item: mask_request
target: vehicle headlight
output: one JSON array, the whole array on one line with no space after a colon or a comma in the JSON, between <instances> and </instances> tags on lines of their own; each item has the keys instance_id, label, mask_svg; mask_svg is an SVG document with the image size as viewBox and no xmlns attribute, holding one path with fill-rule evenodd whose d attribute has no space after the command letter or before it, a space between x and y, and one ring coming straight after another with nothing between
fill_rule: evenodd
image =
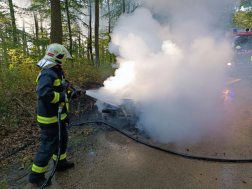
<instances>
[{"instance_id":1,"label":"vehicle headlight","mask_svg":"<svg viewBox=\"0 0 252 189\"><path fill-rule=\"evenodd\" d=\"M229 66L233 65L231 63L227 63L228 67Z\"/></svg>"}]
</instances>

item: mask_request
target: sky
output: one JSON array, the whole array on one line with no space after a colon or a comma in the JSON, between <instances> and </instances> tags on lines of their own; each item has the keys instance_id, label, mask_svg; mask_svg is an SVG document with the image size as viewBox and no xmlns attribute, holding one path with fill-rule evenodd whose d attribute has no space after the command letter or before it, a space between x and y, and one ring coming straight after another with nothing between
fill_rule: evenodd
<instances>
[{"instance_id":1,"label":"sky","mask_svg":"<svg viewBox=\"0 0 252 189\"><path fill-rule=\"evenodd\" d=\"M25 21L25 25L26 31L32 33L34 29L34 20L33 15L20 14L20 11L16 10L15 19L16 17L16 23L18 28L21 29L23 28L23 24ZM30 6L31 2L30 0L21 0L23 1L17 0L13 0L13 4L17 5L17 6L22 8L26 8ZM108 27L108 24L106 19L100 19L100 29L101 31L104 27ZM85 35L87 35L88 31L87 32L87 27L85 26L80 22L79 23L80 27ZM79 17L86 23L88 23L89 19L89 16L84 16ZM46 20L43 24L43 27L45 27L49 28L50 26L47 24L45 23L50 23L50 21L46 22ZM93 7L93 18L92 22L94 25L94 4ZM105 11L106 13L106 7L104 7L104 11L103 9L101 13L100 17L104 12ZM84 12L87 15L88 15L88 10L85 9ZM111 9L112 11L112 6ZM94 30L93 31L94 33Z\"/></svg>"},{"instance_id":2,"label":"sky","mask_svg":"<svg viewBox=\"0 0 252 189\"><path fill-rule=\"evenodd\" d=\"M25 8L29 7L31 3L30 0L13 0L13 4L17 5L19 7Z\"/></svg>"},{"instance_id":3,"label":"sky","mask_svg":"<svg viewBox=\"0 0 252 189\"><path fill-rule=\"evenodd\" d=\"M23 29L23 24L25 21L25 25L26 31L32 33L34 22L33 16L29 15L23 14L19 11L17 10L19 9L15 9L15 14L16 24L19 29ZM25 8L29 7L30 3L30 0L21 0L23 1L17 0L12 0L14 5L19 6L17 7ZM7 4L6 6L8 11L9 11Z\"/></svg>"}]
</instances>

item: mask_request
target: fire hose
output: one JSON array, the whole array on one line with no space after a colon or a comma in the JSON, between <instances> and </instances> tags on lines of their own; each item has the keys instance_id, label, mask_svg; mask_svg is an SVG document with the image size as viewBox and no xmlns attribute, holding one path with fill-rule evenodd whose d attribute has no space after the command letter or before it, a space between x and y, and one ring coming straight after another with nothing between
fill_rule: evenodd
<instances>
[{"instance_id":1,"label":"fire hose","mask_svg":"<svg viewBox=\"0 0 252 189\"><path fill-rule=\"evenodd\" d=\"M175 155L187 158L192 159L207 161L219 162L234 163L252 163L252 159L233 159L215 158L207 157L190 155L170 150L153 145L138 139L138 138L133 137L125 132L119 129L115 126L103 121L97 120L93 121L88 121L80 123L73 125L69 125L68 128L74 127L77 126L83 126L90 123L104 124L114 129L120 133L133 140L137 142L155 149L165 152ZM51 180L55 173L60 156L60 145L59 146L58 144L58 150L57 159L51 174L47 180L39 189L43 189L50 180ZM61 121L60 116L61 118L61 112L64 105L62 103L59 107L58 112L58 117L59 137L59 145L61 141ZM36 139L35 139L26 144L22 147L16 150L0 159L0 161L5 160L3 159L7 158L25 148L35 142ZM77 90L73 87L70 88Z\"/></svg>"},{"instance_id":2,"label":"fire hose","mask_svg":"<svg viewBox=\"0 0 252 189\"><path fill-rule=\"evenodd\" d=\"M74 125L72 125L68 126L68 128L76 126L82 126L85 124L94 123L103 124L107 125L111 127L122 134L133 140L142 144L158 150L166 152L172 154L188 158L193 159L208 161L220 162L239 163L245 163L252 162L252 159L230 159L216 158L212 158L199 156L195 156L187 154L185 154L170 150L163 148L150 144L138 139L133 137L129 135L123 131L110 124L106 122L97 120L98 121L90 121L84 122ZM59 106L58 116L59 134L59 138L58 153L56 162L52 171L51 174L47 180L40 188L41 189L43 189L52 178L53 177L56 170L57 165L59 160L60 154L61 134L61 122L59 118L60 118L61 112L64 105L63 103L63 106Z\"/></svg>"},{"instance_id":3,"label":"fire hose","mask_svg":"<svg viewBox=\"0 0 252 189\"><path fill-rule=\"evenodd\" d=\"M66 103L60 103L58 110L58 139L59 137L58 144L58 152L56 161L54 165L54 167L49 177L45 182L40 188L41 189L42 189L46 186L48 182L50 182L55 173L60 157L61 145L61 113L63 108L65 104Z\"/></svg>"},{"instance_id":4,"label":"fire hose","mask_svg":"<svg viewBox=\"0 0 252 189\"><path fill-rule=\"evenodd\" d=\"M200 160L207 161L221 162L234 163L252 163L252 159L232 159L214 158L206 157L190 155L188 154L181 153L163 148L153 145L138 139L131 136L125 132L106 122L97 120L98 121L90 121L79 123L75 125L72 125L68 126L68 128L76 126L82 126L85 124L93 123L104 124L112 128L129 138L137 142L155 149L166 152L172 154L187 158Z\"/></svg>"},{"instance_id":5,"label":"fire hose","mask_svg":"<svg viewBox=\"0 0 252 189\"><path fill-rule=\"evenodd\" d=\"M60 157L60 153L61 149L60 150L61 142L61 114L62 110L65 105L65 103L63 102L59 104L58 111L58 133L59 131L58 136L59 140L58 141L58 152L56 161L54 165L54 167L49 177L45 182L40 188L40 189L44 189L42 188L46 187L47 183L50 182L55 173ZM68 101L68 103L71 99L73 95L76 91L76 89L70 82L65 79L63 79L61 83L62 87L63 85L64 91L65 91L70 88L73 89L73 92ZM81 89L81 92L85 91Z\"/></svg>"},{"instance_id":6,"label":"fire hose","mask_svg":"<svg viewBox=\"0 0 252 189\"><path fill-rule=\"evenodd\" d=\"M170 150L163 148L150 144L138 139L131 136L123 131L119 129L115 126L103 121L97 120L95 121L90 121L79 123L74 125L70 125L66 128L69 128L77 126L83 126L86 124L92 123L103 124L109 126L127 137L137 142L150 147L172 154L187 158L200 160L207 161L221 162L234 163L252 163L252 159L230 159L216 158L197 156L191 155L178 152ZM1 161L7 158L21 150L22 150L32 144L35 140L33 140L29 142L22 147L16 150L0 159L0 161Z\"/></svg>"}]
</instances>

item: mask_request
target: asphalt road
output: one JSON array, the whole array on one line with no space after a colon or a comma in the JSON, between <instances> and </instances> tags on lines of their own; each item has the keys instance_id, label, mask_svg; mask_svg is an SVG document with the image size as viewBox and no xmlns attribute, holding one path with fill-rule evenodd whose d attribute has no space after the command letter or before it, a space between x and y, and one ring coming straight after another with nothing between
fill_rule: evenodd
<instances>
[{"instance_id":1,"label":"asphalt road","mask_svg":"<svg viewBox=\"0 0 252 189\"><path fill-rule=\"evenodd\" d=\"M65 172L57 172L52 180L52 186L47 188L51 189L136 189L252 189L252 163L228 163L210 162L185 158L167 153L148 147L136 142L117 132L108 128L104 129L100 126L96 127L95 131L76 139L69 151L68 159L72 160L76 163L75 167ZM225 120L216 133L208 136L193 144L187 143L160 145L169 149L189 154L217 158L252 159L252 80L230 79L226 87L223 91L223 100L226 104L225 115ZM19 181L20 184L9 188L36 188L27 183L27 177ZM153 143L150 138L145 141ZM51 173L46 173L47 176Z\"/></svg>"}]
</instances>

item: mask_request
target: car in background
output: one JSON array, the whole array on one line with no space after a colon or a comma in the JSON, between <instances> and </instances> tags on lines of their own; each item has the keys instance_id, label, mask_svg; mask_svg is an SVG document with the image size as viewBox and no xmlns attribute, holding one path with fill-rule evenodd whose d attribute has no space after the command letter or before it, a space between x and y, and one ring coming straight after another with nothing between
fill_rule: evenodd
<instances>
[{"instance_id":1,"label":"car in background","mask_svg":"<svg viewBox=\"0 0 252 189\"><path fill-rule=\"evenodd\" d=\"M237 30L239 29L234 29L233 35L232 46L235 52L233 62L227 63L227 67L228 65L231 69L232 68L233 75L237 77L252 77L252 32L248 29L241 31Z\"/></svg>"}]
</instances>

